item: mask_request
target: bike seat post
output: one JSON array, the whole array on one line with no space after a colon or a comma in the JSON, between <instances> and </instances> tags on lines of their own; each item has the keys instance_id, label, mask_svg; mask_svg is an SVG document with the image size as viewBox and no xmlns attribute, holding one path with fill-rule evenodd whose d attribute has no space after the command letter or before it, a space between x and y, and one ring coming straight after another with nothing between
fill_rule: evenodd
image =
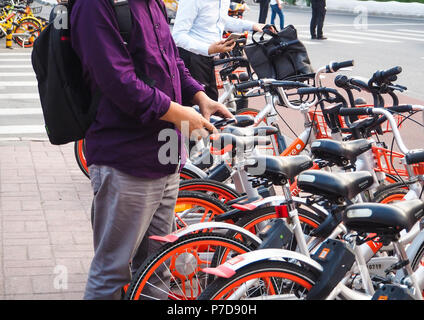
<instances>
[{"instance_id":1,"label":"bike seat post","mask_svg":"<svg viewBox=\"0 0 424 320\"><path fill-rule=\"evenodd\" d=\"M397 255L398 255L399 259L399 261L403 262L403 261L407 262L405 266L403 268L406 274L406 278L403 281L407 286L414 289L413 292L414 296L419 300L423 300L422 292L417 279L413 271L410 263L405 249L403 245L399 243L399 241L395 240L397 241L393 241L393 246Z\"/></svg>"}]
</instances>

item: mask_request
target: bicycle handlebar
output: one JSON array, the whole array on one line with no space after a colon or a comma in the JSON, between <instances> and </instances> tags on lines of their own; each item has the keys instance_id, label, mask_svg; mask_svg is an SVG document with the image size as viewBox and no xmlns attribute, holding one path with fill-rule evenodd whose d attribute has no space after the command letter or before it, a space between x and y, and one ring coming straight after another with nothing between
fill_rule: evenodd
<instances>
[{"instance_id":1,"label":"bicycle handlebar","mask_svg":"<svg viewBox=\"0 0 424 320\"><path fill-rule=\"evenodd\" d=\"M245 58L241 57L230 57L232 58L228 58L216 60L213 61L213 65L216 66L224 64L231 62L247 62L249 61Z\"/></svg>"},{"instance_id":2,"label":"bicycle handlebar","mask_svg":"<svg viewBox=\"0 0 424 320\"><path fill-rule=\"evenodd\" d=\"M327 70L327 73L337 72L339 70L343 68L352 67L354 66L354 60L346 60L348 61L338 62L332 62L328 65L326 66Z\"/></svg>"},{"instance_id":3,"label":"bicycle handlebar","mask_svg":"<svg viewBox=\"0 0 424 320\"><path fill-rule=\"evenodd\" d=\"M399 66L397 66L387 70L379 71L375 72L372 77L369 81L368 85L371 87L373 83L380 84L391 82L397 80L397 75L401 73L403 69Z\"/></svg>"}]
</instances>

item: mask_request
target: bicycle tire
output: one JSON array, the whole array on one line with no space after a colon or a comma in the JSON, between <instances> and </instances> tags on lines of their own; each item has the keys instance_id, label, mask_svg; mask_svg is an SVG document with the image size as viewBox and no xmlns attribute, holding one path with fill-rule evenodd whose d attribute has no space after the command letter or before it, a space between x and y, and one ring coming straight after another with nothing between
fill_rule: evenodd
<instances>
[{"instance_id":1,"label":"bicycle tire","mask_svg":"<svg viewBox=\"0 0 424 320\"><path fill-rule=\"evenodd\" d=\"M201 192L191 191L180 191L177 198L175 209L175 214L177 227L185 227L188 225L196 223L213 221L215 216L228 211L230 208L220 201L213 197Z\"/></svg>"},{"instance_id":2,"label":"bicycle tire","mask_svg":"<svg viewBox=\"0 0 424 320\"><path fill-rule=\"evenodd\" d=\"M181 181L179 187L180 191L196 191L203 192L218 199L220 201L225 203L231 200L237 199L242 196L238 192L229 186L221 182L213 180L201 179L191 179L189 180Z\"/></svg>"},{"instance_id":3,"label":"bicycle tire","mask_svg":"<svg viewBox=\"0 0 424 320\"><path fill-rule=\"evenodd\" d=\"M386 204L392 203L395 201L402 201L404 197L408 192L406 189L398 187L392 187L394 188L386 189L380 192L373 198L373 202L381 203Z\"/></svg>"},{"instance_id":4,"label":"bicycle tire","mask_svg":"<svg viewBox=\"0 0 424 320\"><path fill-rule=\"evenodd\" d=\"M218 278L209 285L199 296L197 300L227 300L233 292L248 281L256 279L255 283L248 289L247 294L250 294L253 299L264 299L268 296L283 295L290 299L297 298L299 299L305 297L307 293L315 284L317 280L316 274L296 264L283 261L261 260L252 263L239 269L231 278ZM290 287L294 291L289 295L289 290ZM264 293L271 293L266 295Z\"/></svg>"},{"instance_id":5,"label":"bicycle tire","mask_svg":"<svg viewBox=\"0 0 424 320\"><path fill-rule=\"evenodd\" d=\"M262 228L273 220L278 218L274 207L265 207L263 208L259 208L248 212L240 219L234 224L245 229L254 234L258 234ZM299 219L302 225L302 229L305 236L309 237L311 232L319 226L325 219L322 217L304 208L299 207L298 210ZM284 249L295 251L297 246L296 239L293 237ZM243 236L233 231L228 231L226 236L234 237L244 242ZM319 245L320 241L314 243L314 248Z\"/></svg>"},{"instance_id":6,"label":"bicycle tire","mask_svg":"<svg viewBox=\"0 0 424 320\"><path fill-rule=\"evenodd\" d=\"M30 25L34 28L33 34L36 34L35 38L36 38L40 35L42 26L38 20L31 18L23 18L19 23L19 24L14 31L15 34L20 32L17 31L25 24ZM35 42L28 42L26 45L25 42L18 36L13 36L13 38L14 42L20 46L25 48L29 48L33 47L34 43Z\"/></svg>"},{"instance_id":7,"label":"bicycle tire","mask_svg":"<svg viewBox=\"0 0 424 320\"><path fill-rule=\"evenodd\" d=\"M85 157L85 141L86 140L82 139L74 142L74 153L77 164L80 169L84 175L88 178L90 178L89 175L89 171L87 165L87 163Z\"/></svg>"},{"instance_id":8,"label":"bicycle tire","mask_svg":"<svg viewBox=\"0 0 424 320\"><path fill-rule=\"evenodd\" d=\"M223 263L228 258L233 256L228 254L232 252L236 255L254 250L245 244L236 239L225 237L227 236L211 232L209 233L202 233L192 234L184 236L172 243L165 244L158 253L151 255L136 272L129 286L124 299L129 300L139 300L139 298L151 293L155 287L151 285L162 281L162 279L156 279L158 271L167 269L172 276L168 290L172 292L171 299L192 300L196 298L203 286L198 286L202 280L205 285L214 279L201 271L204 264L210 267L214 267L217 265L211 265L212 261L205 263L199 259L202 254L207 256L208 252L222 248L226 249L227 257L223 256L219 263ZM193 288L190 284L190 294L187 296L187 279L192 285L192 279L197 279L196 288ZM176 287L177 281L181 281L181 287ZM177 261L180 257L183 261ZM167 298L171 294L167 292ZM202 253L199 248L202 248ZM192 269L187 268L192 267Z\"/></svg>"}]
</instances>

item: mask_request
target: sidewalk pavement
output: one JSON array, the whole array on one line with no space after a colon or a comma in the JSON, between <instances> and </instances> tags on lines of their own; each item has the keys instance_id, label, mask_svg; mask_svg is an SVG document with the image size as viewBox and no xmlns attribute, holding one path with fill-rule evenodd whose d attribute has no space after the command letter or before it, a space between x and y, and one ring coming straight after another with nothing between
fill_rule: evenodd
<instances>
[{"instance_id":1,"label":"sidewalk pavement","mask_svg":"<svg viewBox=\"0 0 424 320\"><path fill-rule=\"evenodd\" d=\"M82 173L76 163L73 151L73 144L54 146L47 141L0 141L0 300L11 299L52 299L61 300L82 299L89 267L93 253L90 213L92 194L89 180Z\"/></svg>"}]
</instances>

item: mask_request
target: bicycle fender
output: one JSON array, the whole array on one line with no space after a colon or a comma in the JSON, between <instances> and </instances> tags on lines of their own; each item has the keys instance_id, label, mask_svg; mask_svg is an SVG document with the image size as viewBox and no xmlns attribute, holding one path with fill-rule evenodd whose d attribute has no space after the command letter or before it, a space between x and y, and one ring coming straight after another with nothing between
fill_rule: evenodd
<instances>
[{"instance_id":1,"label":"bicycle fender","mask_svg":"<svg viewBox=\"0 0 424 320\"><path fill-rule=\"evenodd\" d=\"M248 211L263 207L278 206L287 203L285 196L272 196L262 199L258 200L245 204L239 204L235 203L230 206L241 211ZM310 208L314 210L314 212L323 217L328 216L328 211L323 207L315 203L307 205L307 199L303 198L296 197L292 197L293 202L306 205Z\"/></svg>"},{"instance_id":2,"label":"bicycle fender","mask_svg":"<svg viewBox=\"0 0 424 320\"><path fill-rule=\"evenodd\" d=\"M259 237L247 230L238 226L232 224L220 222L202 222L200 223L196 223L180 229L168 235L164 236L150 236L149 238L160 242L164 242L168 243L177 241L180 238L191 233L202 232L205 230L211 229L215 230L219 229L227 231L231 230L241 234L245 237L250 239L252 241L257 243L258 245L262 243L262 241Z\"/></svg>"},{"instance_id":3,"label":"bicycle fender","mask_svg":"<svg viewBox=\"0 0 424 320\"><path fill-rule=\"evenodd\" d=\"M194 173L200 177L201 178L207 178L207 174L202 170L190 162L186 162L184 166L184 168Z\"/></svg>"},{"instance_id":4,"label":"bicycle fender","mask_svg":"<svg viewBox=\"0 0 424 320\"><path fill-rule=\"evenodd\" d=\"M323 270L321 265L317 262L310 258L302 254L292 251L281 249L260 249L262 250L257 250L240 255L237 256L227 261L219 266L215 268L208 268L202 269L203 272L217 276L227 278L229 278L235 274L239 269L255 262L266 260L276 260L283 261L296 260L312 268L322 274Z\"/></svg>"}]
</instances>

